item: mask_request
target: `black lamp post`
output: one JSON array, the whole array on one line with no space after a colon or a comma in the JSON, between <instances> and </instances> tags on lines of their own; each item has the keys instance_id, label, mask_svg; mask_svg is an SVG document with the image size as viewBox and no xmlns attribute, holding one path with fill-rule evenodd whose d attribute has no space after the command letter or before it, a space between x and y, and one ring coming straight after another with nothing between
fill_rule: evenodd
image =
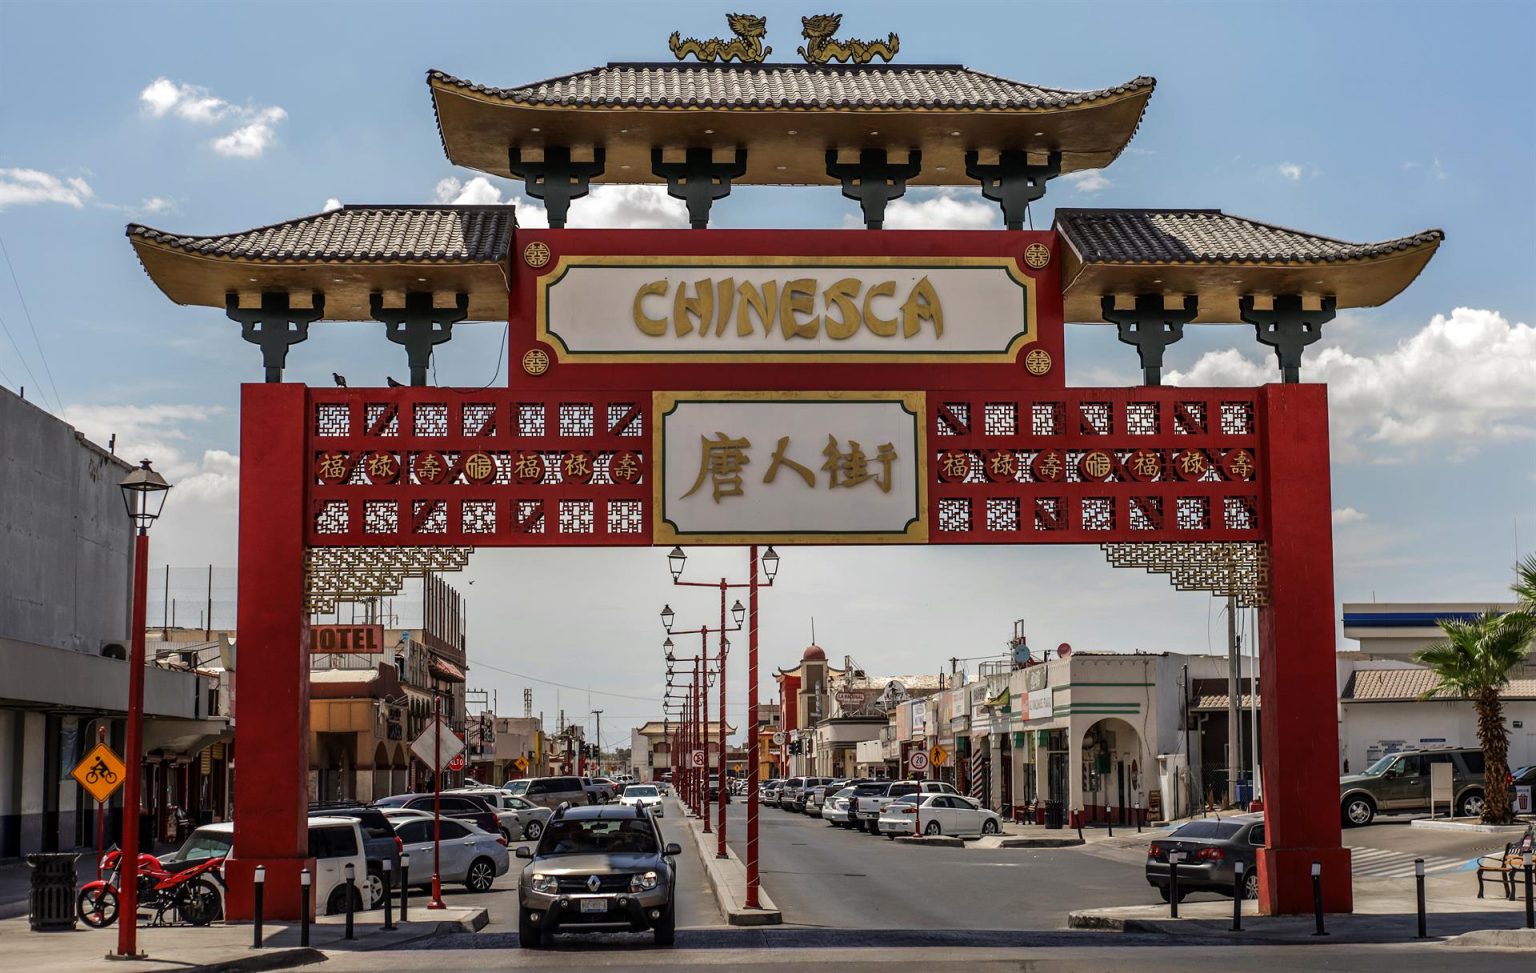
<instances>
[{"instance_id":1,"label":"black lamp post","mask_svg":"<svg viewBox=\"0 0 1536 973\"><path fill-rule=\"evenodd\" d=\"M148 530L160 516L170 485L145 459L121 481L120 485L127 513L136 530L132 602L132 620L125 756L128 771L124 786L119 889L120 901L117 956L136 956L136 924L138 889L139 824L141 796L144 672L146 661Z\"/></svg>"}]
</instances>

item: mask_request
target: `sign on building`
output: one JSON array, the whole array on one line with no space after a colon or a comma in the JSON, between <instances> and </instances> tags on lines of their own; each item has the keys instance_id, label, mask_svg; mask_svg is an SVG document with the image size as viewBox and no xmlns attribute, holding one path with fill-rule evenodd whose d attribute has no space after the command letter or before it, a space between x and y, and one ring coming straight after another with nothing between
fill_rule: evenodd
<instances>
[{"instance_id":1,"label":"sign on building","mask_svg":"<svg viewBox=\"0 0 1536 973\"><path fill-rule=\"evenodd\" d=\"M311 650L315 653L358 654L378 654L384 652L384 630L382 625L358 625L320 624L311 626Z\"/></svg>"}]
</instances>

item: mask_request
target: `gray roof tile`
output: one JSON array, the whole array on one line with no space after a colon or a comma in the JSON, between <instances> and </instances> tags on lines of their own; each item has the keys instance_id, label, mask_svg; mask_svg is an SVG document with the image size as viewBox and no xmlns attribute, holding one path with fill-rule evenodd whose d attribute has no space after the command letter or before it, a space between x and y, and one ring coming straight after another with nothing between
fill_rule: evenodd
<instances>
[{"instance_id":1,"label":"gray roof tile","mask_svg":"<svg viewBox=\"0 0 1536 973\"><path fill-rule=\"evenodd\" d=\"M511 88L478 85L435 70L429 72L429 81L514 102L535 105L636 107L837 108L1043 110L1065 108L1154 87L1155 79L1141 76L1116 87L1090 91L1072 91L1027 84L952 65L818 66L794 63L735 65L681 63L614 64Z\"/></svg>"},{"instance_id":2,"label":"gray roof tile","mask_svg":"<svg viewBox=\"0 0 1536 973\"><path fill-rule=\"evenodd\" d=\"M1085 263L1312 263L1369 259L1443 240L1445 234L1437 229L1378 243L1351 243L1231 215L1215 210L1175 209L1057 209L1055 217L1056 228L1064 234Z\"/></svg>"},{"instance_id":3,"label":"gray roof tile","mask_svg":"<svg viewBox=\"0 0 1536 973\"><path fill-rule=\"evenodd\" d=\"M353 206L238 233L204 236L174 234L137 224L128 225L127 235L194 254L255 262L304 262L331 261L409 263L495 263L505 260L516 223L514 209L509 206L393 205Z\"/></svg>"}]
</instances>

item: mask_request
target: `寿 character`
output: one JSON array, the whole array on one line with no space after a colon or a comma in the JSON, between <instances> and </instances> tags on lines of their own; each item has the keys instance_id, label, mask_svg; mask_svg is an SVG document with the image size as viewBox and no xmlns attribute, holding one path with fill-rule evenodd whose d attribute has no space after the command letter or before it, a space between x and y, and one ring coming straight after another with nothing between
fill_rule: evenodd
<instances>
[{"instance_id":1,"label":"\u5bff character","mask_svg":"<svg viewBox=\"0 0 1536 973\"><path fill-rule=\"evenodd\" d=\"M787 458L785 454L791 438L785 435L779 439L772 457L772 461L763 479L763 483L773 483L780 466L784 466L798 474L805 482L808 487L815 487L815 477L810 469L792 460Z\"/></svg>"},{"instance_id":2,"label":"\u5bff character","mask_svg":"<svg viewBox=\"0 0 1536 973\"><path fill-rule=\"evenodd\" d=\"M715 441L701 435L701 458L699 474L694 484L682 497L686 498L699 490L707 477L711 480L714 503L719 503L723 496L743 496L741 469L750 462L746 454L751 445L747 438L732 439L722 432L717 432Z\"/></svg>"}]
</instances>

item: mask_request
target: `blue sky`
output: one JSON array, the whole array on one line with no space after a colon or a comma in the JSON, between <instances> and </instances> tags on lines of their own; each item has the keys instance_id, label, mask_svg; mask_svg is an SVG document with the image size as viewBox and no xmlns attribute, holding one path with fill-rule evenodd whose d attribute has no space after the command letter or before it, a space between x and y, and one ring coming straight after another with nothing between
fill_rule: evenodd
<instances>
[{"instance_id":1,"label":"blue sky","mask_svg":"<svg viewBox=\"0 0 1536 973\"><path fill-rule=\"evenodd\" d=\"M1131 149L1102 174L1054 184L1033 218L1048 227L1053 206L1206 206L1351 240L1378 240L1441 226L1449 238L1421 278L1389 307L1343 314L1304 363L1303 378L1329 381L1334 405L1337 592L1340 600L1499 599L1517 546L1536 550L1536 142L1531 117L1533 9L1529 3L843 3L845 36L902 35L901 62L953 62L1040 85L1092 89L1151 74L1159 84ZM616 60L664 60L670 31L707 37L725 32L721 4L323 3L10 3L0 4L0 230L20 291L0 272L0 382L64 414L92 435L154 454L182 487L155 542L171 563L232 565L238 383L259 378L259 355L216 310L172 306L145 278L121 233L126 221L197 233L239 230L318 211L330 200L372 203L515 197L518 187L448 165L438 139L424 75L431 67L487 84L511 85ZM764 606L769 657L788 665L808 636L810 614L831 656L851 654L869 671L930 671L944 658L995 651L1021 615L1040 644L1206 651L1210 598L1175 594L1161 580L1108 569L1096 550L911 550L876 557L855 549L786 555L784 587ZM649 624L668 592L659 552L479 555L472 567L471 632L492 665L568 683L595 652L611 673L593 687L644 696L657 682ZM329 325L292 354L289 379L326 384L333 368L366 385L405 372L397 350L369 325ZM1244 328L1203 328L1168 352L1170 380L1205 383L1265 381L1273 368ZM839 227L854 209L833 190L742 190L715 208L715 226ZM1138 376L1133 352L1104 328L1068 329L1072 384L1131 384ZM442 384L485 384L502 328L463 327L437 357ZM911 194L904 219L926 225L997 225L974 191ZM646 223L676 213L649 197L613 195L588 204L586 220ZM793 56L804 3L758 3L778 55ZM554 598L581 612L587 629L574 635L540 608ZM839 582L852 570L866 580L853 591ZM511 695L519 680L486 679Z\"/></svg>"}]
</instances>

